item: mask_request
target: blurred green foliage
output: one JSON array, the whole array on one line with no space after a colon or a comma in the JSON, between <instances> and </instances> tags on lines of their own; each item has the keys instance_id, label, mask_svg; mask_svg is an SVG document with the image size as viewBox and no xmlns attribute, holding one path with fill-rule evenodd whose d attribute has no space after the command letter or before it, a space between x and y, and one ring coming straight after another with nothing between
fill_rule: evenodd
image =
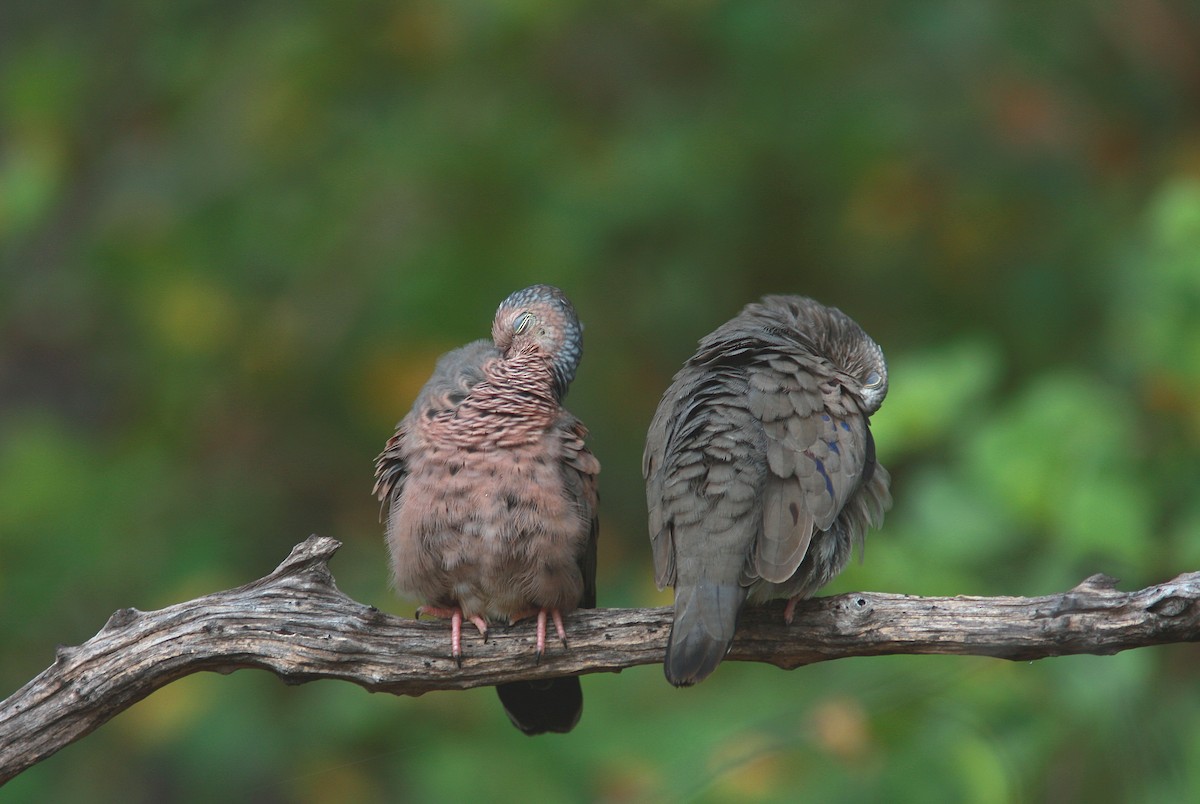
<instances>
[{"instance_id":1,"label":"blurred green foliage","mask_svg":"<svg viewBox=\"0 0 1200 804\"><path fill-rule=\"evenodd\" d=\"M332 569L354 598L403 614L413 605L390 594L370 464L443 350L487 333L493 308L512 289L543 280L565 288L587 324L587 353L568 405L589 424L602 472L601 605L665 605L652 583L639 466L642 435L660 394L697 339L763 292L802 292L843 307L890 355L891 394L875 423L881 456L893 473L896 506L858 564L831 586L927 594L1049 594L1103 571L1136 588L1200 566L1200 11L1186 4L774 3L159 3L5 3L0 20L0 678L11 692L52 662L54 645L87 640L119 606L151 609L261 577L312 531L344 541ZM528 740L510 727L490 690L397 699L330 682L290 688L263 673L189 677L164 689L6 786L5 801L647 801L1184 801L1200 793L1196 648L1175 647L1021 664L941 656L841 661L790 672L730 662L699 689L669 690L655 666L585 678L586 716L571 736Z\"/></svg>"}]
</instances>

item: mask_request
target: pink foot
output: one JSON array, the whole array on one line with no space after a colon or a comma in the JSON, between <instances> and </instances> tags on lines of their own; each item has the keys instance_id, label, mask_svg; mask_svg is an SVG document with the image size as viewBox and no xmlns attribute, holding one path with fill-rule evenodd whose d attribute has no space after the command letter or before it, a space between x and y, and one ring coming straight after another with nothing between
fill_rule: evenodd
<instances>
[{"instance_id":1,"label":"pink foot","mask_svg":"<svg viewBox=\"0 0 1200 804\"><path fill-rule=\"evenodd\" d=\"M538 613L538 659L535 660L541 663L541 654L546 653L546 616L547 612L546 608L542 608ZM566 630L563 626L563 612L558 611L557 608L551 608L548 612L554 621L554 630L558 631L558 637L563 643L563 647L566 648Z\"/></svg>"},{"instance_id":2,"label":"pink foot","mask_svg":"<svg viewBox=\"0 0 1200 804\"><path fill-rule=\"evenodd\" d=\"M464 615L460 607L449 608L428 606L423 605L418 608L415 615L418 620L421 614L450 619L452 628L451 635L451 656L460 668L462 664L461 632ZM477 615L467 618L474 624L486 644L488 636L488 623L481 617Z\"/></svg>"},{"instance_id":3,"label":"pink foot","mask_svg":"<svg viewBox=\"0 0 1200 804\"><path fill-rule=\"evenodd\" d=\"M543 608L524 612L510 619L510 623L515 623L536 613L536 662L539 662L545 651L547 633L548 619L552 619L558 636L564 648L569 647L566 637L561 611L557 609L550 609Z\"/></svg>"},{"instance_id":4,"label":"pink foot","mask_svg":"<svg viewBox=\"0 0 1200 804\"><path fill-rule=\"evenodd\" d=\"M797 597L791 597L788 601L785 607L784 614L784 620L787 625L791 625L793 620L796 604L803 598Z\"/></svg>"}]
</instances>

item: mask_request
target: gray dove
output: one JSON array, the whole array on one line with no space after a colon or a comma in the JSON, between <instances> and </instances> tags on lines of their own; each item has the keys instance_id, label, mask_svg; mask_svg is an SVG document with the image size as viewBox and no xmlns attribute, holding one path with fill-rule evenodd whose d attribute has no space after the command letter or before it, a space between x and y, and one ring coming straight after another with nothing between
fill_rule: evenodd
<instances>
[{"instance_id":1,"label":"gray dove","mask_svg":"<svg viewBox=\"0 0 1200 804\"><path fill-rule=\"evenodd\" d=\"M675 588L674 619L664 664L666 679L675 686L693 685L710 675L730 649L742 604L786 597L785 620L790 624L797 601L809 597L845 568L854 545L861 549L868 526L878 527L891 503L888 474L877 462L868 419L882 404L889 383L882 349L852 320L839 310L801 296L766 296L704 338L664 394L648 432L643 462L656 583Z\"/></svg>"},{"instance_id":2,"label":"gray dove","mask_svg":"<svg viewBox=\"0 0 1200 804\"><path fill-rule=\"evenodd\" d=\"M571 303L557 287L536 285L514 293L499 304L490 340L478 340L444 355L376 463L375 493L386 508L386 533L397 591L425 602L417 611L451 620L451 656L462 665L462 621L472 622L486 641L490 623L536 617L536 655L539 661L545 649L548 620L566 647L562 615L580 607L595 607L598 461L584 444L587 431L580 421L560 406L581 358L582 329ZM577 676L534 682L514 682L496 687L511 722L527 734L570 731L581 716L583 696Z\"/></svg>"}]
</instances>

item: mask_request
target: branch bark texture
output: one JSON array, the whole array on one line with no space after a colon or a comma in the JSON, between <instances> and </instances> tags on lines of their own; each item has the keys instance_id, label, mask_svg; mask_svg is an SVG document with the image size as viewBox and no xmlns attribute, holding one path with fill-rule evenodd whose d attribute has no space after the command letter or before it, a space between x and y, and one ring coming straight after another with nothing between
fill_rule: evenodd
<instances>
[{"instance_id":1,"label":"branch bark texture","mask_svg":"<svg viewBox=\"0 0 1200 804\"><path fill-rule=\"evenodd\" d=\"M534 662L534 629L531 621L508 628L494 627L486 645L472 629L464 629L464 665L459 669L449 656L448 622L396 618L353 600L339 591L326 565L341 543L313 535L270 574L247 585L150 612L117 610L98 634L79 647L60 647L55 663L0 704L0 784L86 734L162 686L197 671L228 673L247 667L266 670L295 685L317 679L342 679L371 690L416 696L431 690L471 688L516 680L613 671L662 661L671 622L670 608L581 610L566 618L570 649L553 644L539 663ZM767 662L786 669L831 659L892 654L958 654L1025 660L1072 654L1106 654L1158 644L1200 641L1200 571L1134 592L1118 592L1112 579L1097 574L1063 594L1040 597L921 597L857 592L812 600L798 606L792 626L784 626L781 604L745 612L728 660Z\"/></svg>"}]
</instances>

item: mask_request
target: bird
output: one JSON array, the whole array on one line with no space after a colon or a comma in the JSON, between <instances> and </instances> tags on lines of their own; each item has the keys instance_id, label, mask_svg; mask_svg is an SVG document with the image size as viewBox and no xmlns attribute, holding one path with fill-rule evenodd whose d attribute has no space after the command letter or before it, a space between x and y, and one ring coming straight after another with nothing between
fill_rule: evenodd
<instances>
[{"instance_id":1,"label":"bird","mask_svg":"<svg viewBox=\"0 0 1200 804\"><path fill-rule=\"evenodd\" d=\"M846 567L854 546L861 551L867 527L879 527L891 503L889 473L877 461L869 421L886 397L888 382L884 353L859 325L841 311L800 295L769 295L752 304L704 338L665 391L648 430L643 462L655 577L659 589L674 586L674 616L663 667L666 679L679 688L707 678L730 650L742 605L788 597L783 616L790 625L798 601L809 597Z\"/></svg>"},{"instance_id":2,"label":"bird","mask_svg":"<svg viewBox=\"0 0 1200 804\"><path fill-rule=\"evenodd\" d=\"M491 622L536 618L536 661L545 653L548 622L567 648L562 614L596 605L597 506L599 462L585 444L588 432L581 421L561 406L582 356L582 327L572 304L560 289L542 283L512 293L497 307L490 340L481 339L444 354L376 462L374 493L381 502L395 588L402 595L424 601L417 612L451 620L451 659L462 666L462 624L473 623L486 643ZM512 723L527 735L571 731L582 713L582 691L577 676L500 684L496 690Z\"/></svg>"}]
</instances>

